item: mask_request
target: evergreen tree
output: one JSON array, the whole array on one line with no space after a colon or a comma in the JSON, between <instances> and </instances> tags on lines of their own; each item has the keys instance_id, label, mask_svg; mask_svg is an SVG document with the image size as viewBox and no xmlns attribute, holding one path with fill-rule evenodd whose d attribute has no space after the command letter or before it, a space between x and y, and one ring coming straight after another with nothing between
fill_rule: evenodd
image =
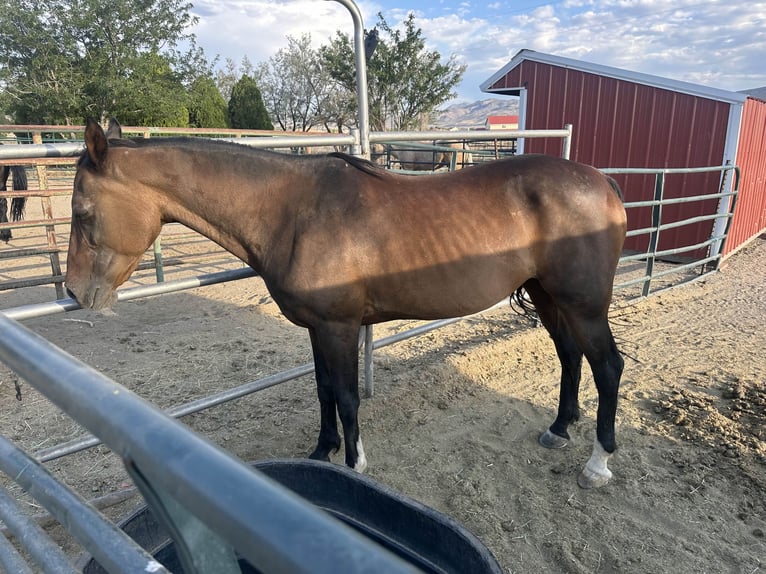
<instances>
[{"instance_id":1,"label":"evergreen tree","mask_svg":"<svg viewBox=\"0 0 766 574\"><path fill-rule=\"evenodd\" d=\"M263 101L261 93L254 79L247 75L243 75L232 88L232 94L228 104L229 125L233 128L244 129L261 129L272 130L273 126Z\"/></svg>"},{"instance_id":2,"label":"evergreen tree","mask_svg":"<svg viewBox=\"0 0 766 574\"><path fill-rule=\"evenodd\" d=\"M211 76L199 78L192 83L189 96L189 127L206 128L228 128L228 110L227 105Z\"/></svg>"}]
</instances>

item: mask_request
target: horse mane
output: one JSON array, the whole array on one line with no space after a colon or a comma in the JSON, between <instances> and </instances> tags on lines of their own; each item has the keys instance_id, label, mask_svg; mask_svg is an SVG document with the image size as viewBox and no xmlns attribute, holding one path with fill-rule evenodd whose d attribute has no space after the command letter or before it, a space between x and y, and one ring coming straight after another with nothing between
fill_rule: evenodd
<instances>
[{"instance_id":1,"label":"horse mane","mask_svg":"<svg viewBox=\"0 0 766 574\"><path fill-rule=\"evenodd\" d=\"M341 152L331 152L325 156L328 157L333 157L341 159L353 167L369 175L380 178L389 173L384 168L368 160Z\"/></svg>"},{"instance_id":2,"label":"horse mane","mask_svg":"<svg viewBox=\"0 0 766 574\"><path fill-rule=\"evenodd\" d=\"M312 158L336 158L344 161L354 168L366 174L380 178L388 173L384 168L368 160L340 152L332 152L327 154L298 156L267 150L256 149L237 142L204 138L182 137L141 138L109 139L109 145L115 147L128 147L133 148L154 146L159 147L175 145L182 145L199 149L207 149L219 147L235 147L240 150L245 149L257 153L273 155L284 158L293 158L301 160ZM88 155L85 151L83 156Z\"/></svg>"},{"instance_id":3,"label":"horse mane","mask_svg":"<svg viewBox=\"0 0 766 574\"><path fill-rule=\"evenodd\" d=\"M207 138L200 138L181 136L177 137L134 138L109 139L109 147L129 147L133 148L142 147L159 147L177 145L182 145L199 148L226 147L236 147L240 149L253 149L243 144L226 140L219 140Z\"/></svg>"}]
</instances>

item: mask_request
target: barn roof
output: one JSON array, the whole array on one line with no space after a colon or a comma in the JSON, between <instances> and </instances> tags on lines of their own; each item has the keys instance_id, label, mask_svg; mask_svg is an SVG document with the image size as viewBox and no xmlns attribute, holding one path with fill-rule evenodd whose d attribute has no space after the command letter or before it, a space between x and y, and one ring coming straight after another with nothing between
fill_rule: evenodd
<instances>
[{"instance_id":1,"label":"barn roof","mask_svg":"<svg viewBox=\"0 0 766 574\"><path fill-rule=\"evenodd\" d=\"M766 86L748 89L746 90L741 90L740 93L747 95L751 97L762 101L766 101Z\"/></svg>"},{"instance_id":2,"label":"barn roof","mask_svg":"<svg viewBox=\"0 0 766 574\"><path fill-rule=\"evenodd\" d=\"M487 122L491 124L500 124L517 123L519 119L519 115L488 115L487 118Z\"/></svg>"},{"instance_id":3,"label":"barn roof","mask_svg":"<svg viewBox=\"0 0 766 574\"><path fill-rule=\"evenodd\" d=\"M527 49L523 49L514 56L511 61L479 86L483 92L508 95L518 95L520 87L492 87L500 80L524 61L537 62L599 75L673 91L730 103L742 103L747 98L745 94L692 83L674 80L666 78L588 62L569 58L547 54Z\"/></svg>"}]
</instances>

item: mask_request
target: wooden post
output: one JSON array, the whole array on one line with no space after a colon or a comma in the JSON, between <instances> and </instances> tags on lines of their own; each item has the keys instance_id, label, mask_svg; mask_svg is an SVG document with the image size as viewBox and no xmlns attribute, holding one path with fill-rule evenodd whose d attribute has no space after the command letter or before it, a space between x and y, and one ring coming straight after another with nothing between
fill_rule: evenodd
<instances>
[{"instance_id":1,"label":"wooden post","mask_svg":"<svg viewBox=\"0 0 766 574\"><path fill-rule=\"evenodd\" d=\"M63 299L65 295L63 284L62 272L58 248L55 233L55 226L51 224L45 226L46 232L47 243L50 253L49 253L52 275L56 293L57 299ZM45 191L49 190L47 166L43 165L36 165L40 191ZM54 220L51 198L44 194L41 198L41 205L44 218L50 220ZM33 144L42 144L41 132L33 132Z\"/></svg>"}]
</instances>

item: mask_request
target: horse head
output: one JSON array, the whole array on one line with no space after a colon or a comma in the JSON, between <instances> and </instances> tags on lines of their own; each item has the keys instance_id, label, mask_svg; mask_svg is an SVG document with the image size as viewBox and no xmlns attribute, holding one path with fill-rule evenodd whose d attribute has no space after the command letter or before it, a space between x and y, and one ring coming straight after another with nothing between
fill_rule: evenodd
<instances>
[{"instance_id":1,"label":"horse head","mask_svg":"<svg viewBox=\"0 0 766 574\"><path fill-rule=\"evenodd\" d=\"M121 126L113 119L106 134L97 122L89 119L85 133L85 150L78 162L72 198L72 217L65 284L69 292L83 308L101 309L112 306L116 299L116 290L137 267L144 253L159 234L162 223L159 208L145 201L147 190L136 178L143 166L130 157L130 147L110 145L110 140L121 139Z\"/></svg>"}]
</instances>

